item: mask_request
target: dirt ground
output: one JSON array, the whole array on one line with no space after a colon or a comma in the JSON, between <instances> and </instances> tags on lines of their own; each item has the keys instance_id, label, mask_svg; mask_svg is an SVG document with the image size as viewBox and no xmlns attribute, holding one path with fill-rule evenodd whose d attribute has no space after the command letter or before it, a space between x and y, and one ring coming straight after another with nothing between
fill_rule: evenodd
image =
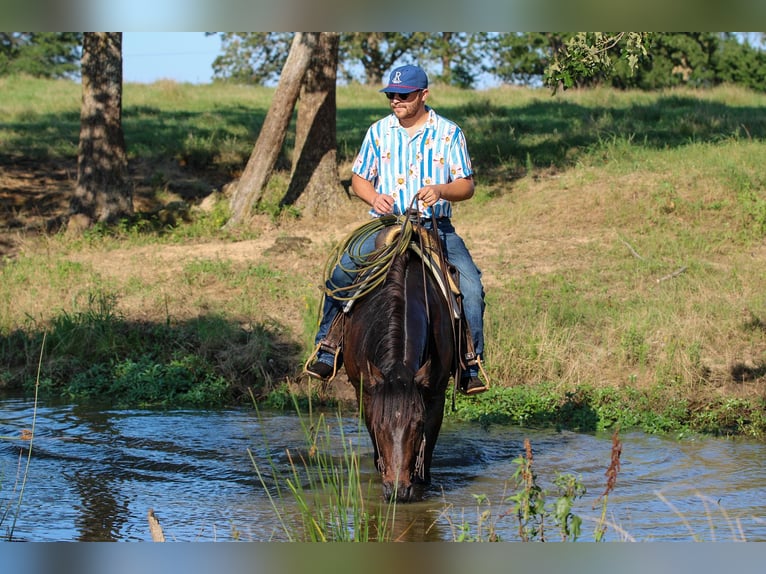
<instances>
[{"instance_id":1,"label":"dirt ground","mask_svg":"<svg viewBox=\"0 0 766 574\"><path fill-rule=\"evenodd\" d=\"M489 291L518 277L590 270L599 263L598 255L623 246L622 235L599 206L602 197L615 197L615 182L591 182L587 186L573 190L551 173L527 182L522 190L511 183L492 200L492 209L457 209L455 224L482 270L485 289ZM367 207L357 200L351 200L331 218L308 217L281 221L278 226L265 215L251 223L259 232L256 237L239 240L210 240L173 244L126 247L110 251L107 258L101 252L74 254L105 276L113 277L121 283L130 276L153 278L179 272L188 261L195 258L228 260L234 262L266 262L274 268L319 278L332 243L345 237L366 219ZM76 179L76 164L42 164L30 160L0 166L0 265L4 258L16 256L30 238L60 229ZM198 205L214 191L223 189L226 182L219 174L193 174L180 172L175 174L162 197L163 202L178 199ZM137 212L149 212L161 207L150 184L149 167L131 165L131 178L135 182L134 207ZM728 379L730 364L756 365L751 371L760 374L758 349L743 348L724 351L707 359ZM295 334L303 331L303 310L281 308L268 310L280 323ZM134 309L128 311L138 319L156 319L157 310L144 310L137 299ZM711 254L709 263L722 269L723 273L734 264L722 256L716 259ZM753 248L752 261L766 259L766 245ZM350 392L341 375L336 386L342 395ZM731 389L734 394L748 394L751 383ZM622 181L621 188L639 187L639 182ZM609 381L614 373L602 372L599 380ZM226 297L227 293L214 293L213 297ZM124 299L120 305L131 305L130 299Z\"/></svg>"},{"instance_id":2,"label":"dirt ground","mask_svg":"<svg viewBox=\"0 0 766 574\"><path fill-rule=\"evenodd\" d=\"M102 252L85 252L74 254L73 259L91 266L104 276L114 278L120 284L130 276L142 278L156 278L180 273L184 265L194 259L219 259L235 262L268 261L281 270L314 274L319 279L327 254L327 246L344 237L366 219L366 209L359 201L351 201L332 218L306 218L281 221L278 226L267 216L256 217L250 225L260 233L255 239L190 242L182 244L135 246L110 251L108 258ZM76 164L45 164L24 161L4 166L0 173L0 265L4 259L16 257L33 238L64 230L70 197L76 182ZM180 200L192 205L204 204L205 199L222 190L228 182L218 174L193 174L176 171L160 202L150 184L149 167L131 165L131 178L134 183L134 210L138 213L152 212L171 202ZM302 331L302 309L274 309L265 311L294 333ZM328 391L338 399L353 399L353 391L342 370ZM152 311L143 309L138 302L131 308L131 299L125 298L120 302L124 312L136 318L153 320ZM227 297L226 293L216 293L215 297Z\"/></svg>"}]
</instances>

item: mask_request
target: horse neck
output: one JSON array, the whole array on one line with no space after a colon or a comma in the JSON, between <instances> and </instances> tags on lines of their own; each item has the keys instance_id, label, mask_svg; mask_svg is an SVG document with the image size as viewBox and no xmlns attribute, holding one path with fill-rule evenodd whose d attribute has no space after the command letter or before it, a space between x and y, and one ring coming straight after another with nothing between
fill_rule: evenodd
<instances>
[{"instance_id":1,"label":"horse neck","mask_svg":"<svg viewBox=\"0 0 766 574\"><path fill-rule=\"evenodd\" d=\"M429 321L427 299L424 281L424 272L419 258L408 251L394 259L381 293L382 297L380 312L384 320L385 327L383 336L379 339L381 354L381 365L391 368L399 362L414 372L420 367L426 351L429 332L428 325Z\"/></svg>"}]
</instances>

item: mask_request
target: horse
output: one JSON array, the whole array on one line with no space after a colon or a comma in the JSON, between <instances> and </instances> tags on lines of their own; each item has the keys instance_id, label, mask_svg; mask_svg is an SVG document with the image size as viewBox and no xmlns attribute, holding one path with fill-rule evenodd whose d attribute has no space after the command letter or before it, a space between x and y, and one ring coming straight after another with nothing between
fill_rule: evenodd
<instances>
[{"instance_id":1,"label":"horse","mask_svg":"<svg viewBox=\"0 0 766 574\"><path fill-rule=\"evenodd\" d=\"M374 463L381 476L384 497L390 501L405 502L415 499L430 482L430 470L433 454L443 419L446 389L457 368L455 326L451 301L444 288L440 287L434 272L424 265L423 252L415 253L416 246L398 251L393 257L383 281L357 300L346 314L343 329L343 354L346 373L362 406L362 415L374 448Z\"/></svg>"}]
</instances>

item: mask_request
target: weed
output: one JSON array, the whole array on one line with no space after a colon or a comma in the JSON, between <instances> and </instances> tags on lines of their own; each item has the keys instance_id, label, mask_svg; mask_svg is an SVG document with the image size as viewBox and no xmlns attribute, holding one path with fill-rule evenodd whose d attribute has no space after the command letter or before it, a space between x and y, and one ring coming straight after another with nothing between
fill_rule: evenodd
<instances>
[{"instance_id":1,"label":"weed","mask_svg":"<svg viewBox=\"0 0 766 574\"><path fill-rule=\"evenodd\" d=\"M284 536L288 541L344 542L390 541L392 537L391 525L395 520L396 502L374 504L376 496L369 491L379 494L379 484L374 481L363 485L358 448L345 435L340 413L337 419L337 433L323 413L314 413L310 402L307 415L295 401L293 405L298 414L304 438L304 447L296 450L284 449L289 463L287 471L283 473L272 457L260 465L251 451L250 458L261 485L266 493L278 518ZM360 416L358 433L365 433ZM288 517L297 513L300 523ZM342 447L342 452L338 455L338 442ZM274 486L266 479L270 476Z\"/></svg>"},{"instance_id":2,"label":"weed","mask_svg":"<svg viewBox=\"0 0 766 574\"><path fill-rule=\"evenodd\" d=\"M463 520L456 524L452 516L454 509L452 505L446 504L441 516L452 526L454 540L461 542L496 542L501 540L498 527L500 520L513 519L517 524L517 535L519 540L525 542L539 541L543 542L551 540L550 529L555 528L561 542L574 542L581 538L583 519L574 512L576 502L588 493L580 478L568 473L556 473L553 480L554 492L549 492L540 486L534 466L534 457L529 439L524 439L524 453L513 461L517 468L507 484L511 493L503 501L511 506L495 515L491 503L485 495L472 495L476 502L476 526L472 527L467 521ZM614 490L620 466L621 442L615 430L612 441L611 462L606 472L607 484L603 494L599 497L602 507L601 519L597 523L594 535L595 541L603 541L606 530L606 514L608 494Z\"/></svg>"}]
</instances>

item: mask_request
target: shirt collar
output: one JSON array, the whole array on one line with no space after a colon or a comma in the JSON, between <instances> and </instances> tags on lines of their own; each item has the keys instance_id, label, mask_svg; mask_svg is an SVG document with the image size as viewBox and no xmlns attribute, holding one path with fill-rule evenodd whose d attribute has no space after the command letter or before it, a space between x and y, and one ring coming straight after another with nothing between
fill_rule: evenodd
<instances>
[{"instance_id":1,"label":"shirt collar","mask_svg":"<svg viewBox=\"0 0 766 574\"><path fill-rule=\"evenodd\" d=\"M428 113L428 117L422 129L425 130L430 128L431 129L435 128L437 115L433 109L426 105L425 108ZM398 119L394 113L391 113L388 117L388 128L394 128L401 127Z\"/></svg>"}]
</instances>

